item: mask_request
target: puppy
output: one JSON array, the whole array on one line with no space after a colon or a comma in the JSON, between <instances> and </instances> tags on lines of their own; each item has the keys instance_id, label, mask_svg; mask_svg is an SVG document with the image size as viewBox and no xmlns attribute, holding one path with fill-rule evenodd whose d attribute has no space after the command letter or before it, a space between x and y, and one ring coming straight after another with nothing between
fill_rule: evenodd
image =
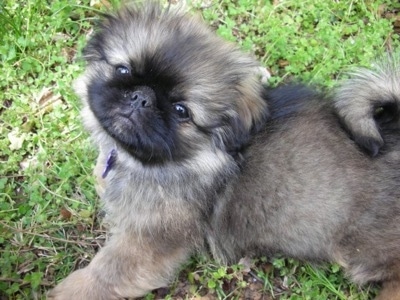
<instances>
[{"instance_id":1,"label":"puppy","mask_svg":"<svg viewBox=\"0 0 400 300\"><path fill-rule=\"evenodd\" d=\"M73 272L49 293L48 299L117 299L142 296L153 289L168 285L180 265L195 251L209 249L214 257L224 263L236 262L243 256L284 255L302 260L318 262L328 261L340 263L355 282L361 284L372 281L384 282L379 299L400 299L400 192L398 185L400 174L400 144L398 110L390 110L391 117L384 123L372 118L371 126L379 129L380 135L385 142L373 158L360 149L358 142L365 133L358 117L345 118L355 108L361 111L370 109L372 101L361 94L355 103L351 95L359 92L344 85L333 100L309 88L297 85L266 89L254 77L257 62L216 36L199 20L184 13L162 10L155 2L129 6L107 17L89 42L84 52L88 67L77 82L76 89L83 102L82 117L100 152L96 168L101 195L111 228L111 238L87 267ZM398 78L384 85L385 89L370 87L371 75L360 81L358 89L371 89L398 108Z\"/></svg>"}]
</instances>

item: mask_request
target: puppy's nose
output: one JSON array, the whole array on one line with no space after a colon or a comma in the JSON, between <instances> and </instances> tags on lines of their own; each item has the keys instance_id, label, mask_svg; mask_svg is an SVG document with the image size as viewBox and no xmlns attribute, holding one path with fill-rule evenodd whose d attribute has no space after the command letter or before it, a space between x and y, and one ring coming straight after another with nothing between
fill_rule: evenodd
<instances>
[{"instance_id":1,"label":"puppy's nose","mask_svg":"<svg viewBox=\"0 0 400 300\"><path fill-rule=\"evenodd\" d=\"M129 96L130 105L131 107L136 109L145 108L153 106L156 97L154 92L151 88L147 87L140 87L134 91L130 92L128 98Z\"/></svg>"},{"instance_id":2,"label":"puppy's nose","mask_svg":"<svg viewBox=\"0 0 400 300\"><path fill-rule=\"evenodd\" d=\"M130 106L135 108L148 107L152 105L151 100L149 97L142 92L140 91L136 91L130 94Z\"/></svg>"}]
</instances>

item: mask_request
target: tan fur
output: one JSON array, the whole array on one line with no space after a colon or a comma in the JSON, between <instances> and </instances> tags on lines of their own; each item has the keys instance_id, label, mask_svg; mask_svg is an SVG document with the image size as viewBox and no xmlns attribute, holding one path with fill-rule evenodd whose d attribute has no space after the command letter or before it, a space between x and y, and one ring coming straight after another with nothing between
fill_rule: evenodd
<instances>
[{"instance_id":1,"label":"tan fur","mask_svg":"<svg viewBox=\"0 0 400 300\"><path fill-rule=\"evenodd\" d=\"M388 300L392 299L395 300L400 299L400 285L399 280L392 280L394 281L385 282L383 285L383 289L375 300Z\"/></svg>"},{"instance_id":2,"label":"tan fur","mask_svg":"<svg viewBox=\"0 0 400 300\"><path fill-rule=\"evenodd\" d=\"M102 248L88 267L77 271L73 273L55 289L48 295L48 299L70 300L73 299L100 299L108 300L142 296L148 291L161 286L166 286L178 266L188 258L188 254L185 249L180 247L176 249L170 247L166 251L154 246L154 241L138 238L125 233L116 233L111 239L106 246ZM103 270L107 270L106 274Z\"/></svg>"}]
</instances>

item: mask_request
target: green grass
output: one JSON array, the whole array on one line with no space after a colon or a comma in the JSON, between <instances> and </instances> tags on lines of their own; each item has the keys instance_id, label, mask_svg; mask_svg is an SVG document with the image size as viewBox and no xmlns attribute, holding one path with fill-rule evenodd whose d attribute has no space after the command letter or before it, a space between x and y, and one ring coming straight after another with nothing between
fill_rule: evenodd
<instances>
[{"instance_id":1,"label":"green grass","mask_svg":"<svg viewBox=\"0 0 400 300\"><path fill-rule=\"evenodd\" d=\"M212 8L204 11L205 19L220 20L211 24L218 25L217 32L226 39L239 42L243 48L255 53L277 78L273 80L278 81L283 78L295 76L308 81L319 83L323 82L327 85L333 85L334 80L344 67L351 65L367 65L385 48L398 46L398 36L393 36L392 20L382 17L382 11L390 11L396 7L395 1L341 1L301 0L266 1L244 0L233 1L223 0Z\"/></svg>"},{"instance_id":2,"label":"green grass","mask_svg":"<svg viewBox=\"0 0 400 300\"><path fill-rule=\"evenodd\" d=\"M99 209L91 172L97 155L81 125L79 115L79 103L70 86L82 69L82 64L78 58L98 12L107 9L99 1L90 7L89 1L53 1L50 8L47 1L8 1L0 2L0 145L0 299L42 299L49 288L75 268L86 265L104 240L105 232L98 217ZM361 1L292 0L270 1L240 0L234 1L222 0L206 6L209 1L193 1L192 8L202 13L206 22L215 28L218 34L229 40L238 42L242 48L255 54L273 74L272 84L294 77L332 87L343 70L352 65L367 65L388 48L399 48L399 37L393 32L393 20L384 17L390 13L399 16L399 5L392 1ZM203 257L195 257L185 266L170 292L151 294L145 298L175 298L178 291L186 290L192 295L207 295L221 299L239 299L241 295L252 292L275 296L281 299L368 299L375 293L368 286L361 289L349 283L337 266L313 267L291 260L277 258L271 262L263 258L248 264L249 269L240 266L222 267Z\"/></svg>"}]
</instances>

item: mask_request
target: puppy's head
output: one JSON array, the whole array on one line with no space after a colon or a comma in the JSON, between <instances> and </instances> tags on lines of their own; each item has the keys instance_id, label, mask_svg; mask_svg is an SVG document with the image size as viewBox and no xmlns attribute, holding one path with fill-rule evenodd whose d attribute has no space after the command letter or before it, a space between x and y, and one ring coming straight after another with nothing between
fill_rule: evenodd
<instances>
[{"instance_id":1,"label":"puppy's head","mask_svg":"<svg viewBox=\"0 0 400 300\"><path fill-rule=\"evenodd\" d=\"M83 115L84 121L99 144L113 142L136 159L144 163L158 163L188 159L198 151L205 147L211 147L233 153L247 142L250 132L265 120L267 113L266 103L262 98L262 87L255 77L256 62L233 46L216 36L198 19L181 12L164 10L156 3L149 3L144 5L126 6L114 15L108 15L88 43L84 51L84 57L87 62L85 73L77 80L76 89L84 103Z\"/></svg>"}]
</instances>

